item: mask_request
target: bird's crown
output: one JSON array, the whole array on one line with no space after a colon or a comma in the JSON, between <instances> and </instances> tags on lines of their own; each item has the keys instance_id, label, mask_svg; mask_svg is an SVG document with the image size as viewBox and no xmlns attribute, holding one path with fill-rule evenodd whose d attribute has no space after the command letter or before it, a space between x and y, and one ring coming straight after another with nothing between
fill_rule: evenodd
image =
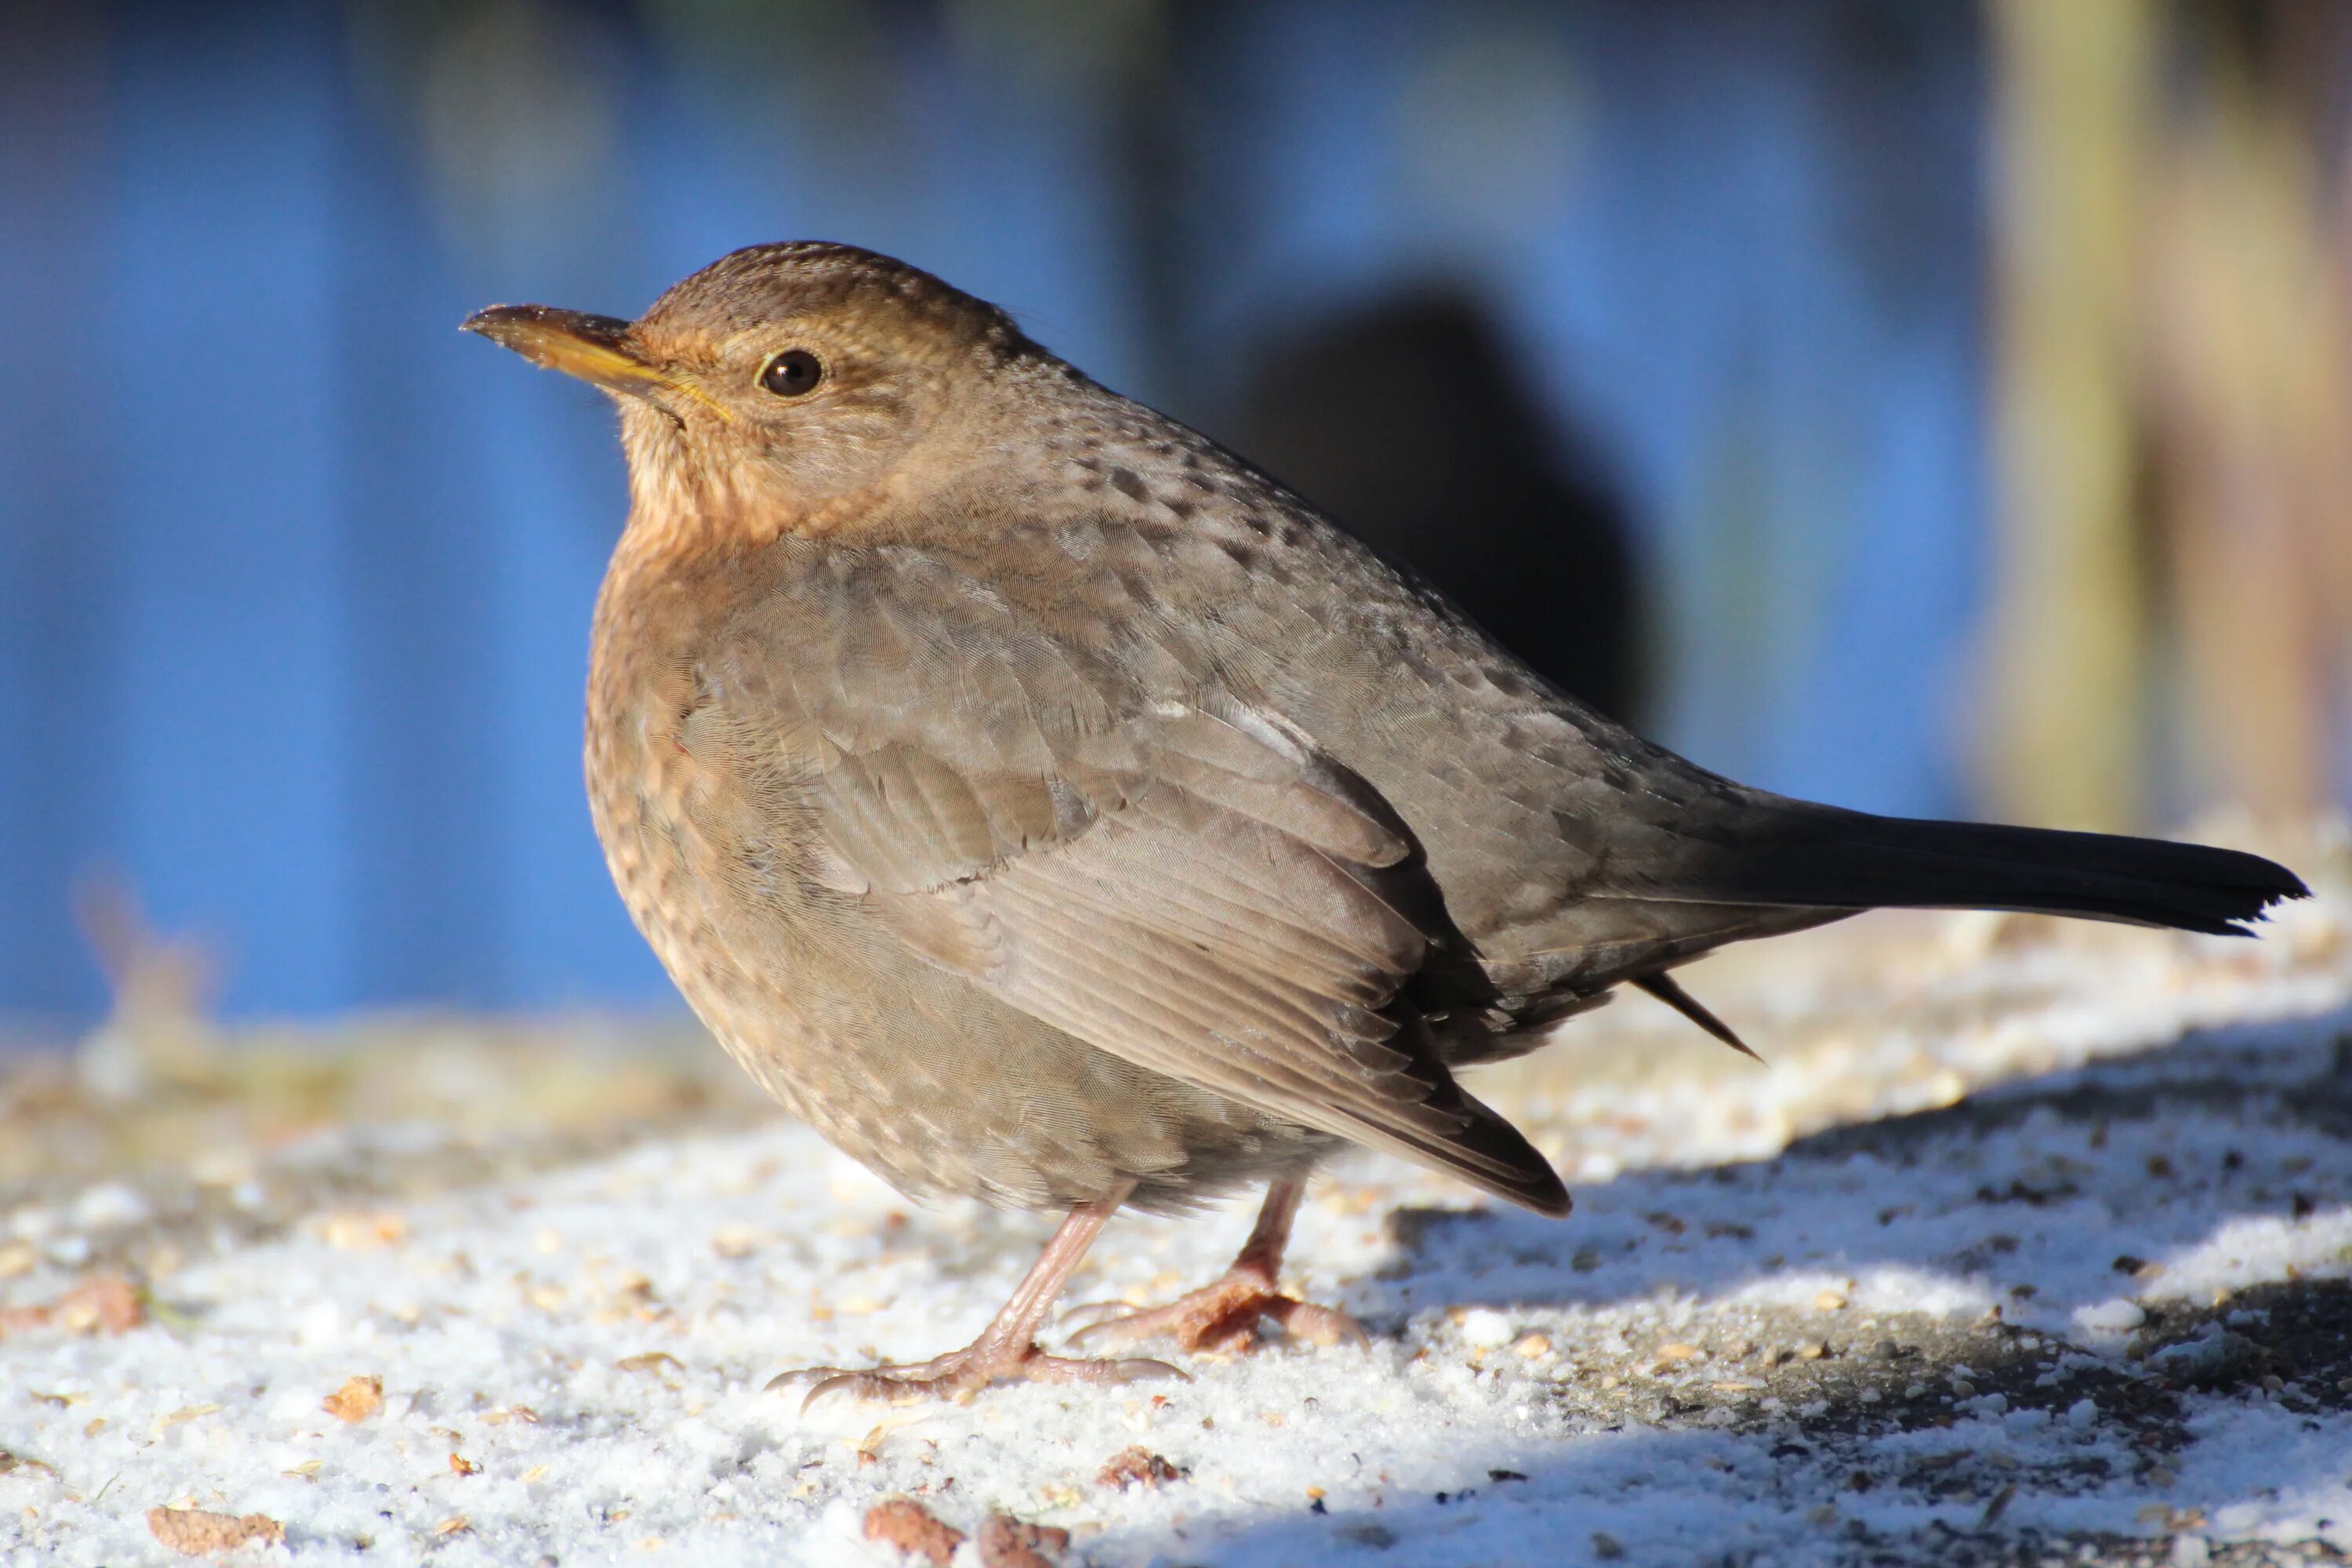
<instances>
[{"instance_id":1,"label":"bird's crown","mask_svg":"<svg viewBox=\"0 0 2352 1568\"><path fill-rule=\"evenodd\" d=\"M824 241L790 241L752 246L735 250L670 287L640 318L638 330L650 336L686 332L721 337L778 320L815 315L879 318L955 336L970 337L1009 351L1028 346L1025 339L1007 313L921 269L886 255L852 246Z\"/></svg>"}]
</instances>

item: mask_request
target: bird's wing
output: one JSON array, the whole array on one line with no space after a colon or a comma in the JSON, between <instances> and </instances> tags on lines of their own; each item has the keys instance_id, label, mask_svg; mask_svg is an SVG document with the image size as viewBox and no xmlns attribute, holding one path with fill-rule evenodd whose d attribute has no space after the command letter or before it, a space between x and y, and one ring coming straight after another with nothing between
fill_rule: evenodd
<instances>
[{"instance_id":1,"label":"bird's wing","mask_svg":"<svg viewBox=\"0 0 2352 1568\"><path fill-rule=\"evenodd\" d=\"M1013 609L976 582L911 552L836 552L740 618L698 670L702 705L680 730L688 746L723 744L729 767L774 819L776 841L802 845L809 876L861 907L907 947L1045 1022L1136 1064L1293 1121L1441 1166L1515 1202L1563 1213L1568 1200L1550 1167L1507 1124L1455 1086L1402 990L1430 957L1443 910L1407 828L1370 786L1278 718L1203 686L1179 654L1135 641L1083 643Z\"/></svg>"}]
</instances>

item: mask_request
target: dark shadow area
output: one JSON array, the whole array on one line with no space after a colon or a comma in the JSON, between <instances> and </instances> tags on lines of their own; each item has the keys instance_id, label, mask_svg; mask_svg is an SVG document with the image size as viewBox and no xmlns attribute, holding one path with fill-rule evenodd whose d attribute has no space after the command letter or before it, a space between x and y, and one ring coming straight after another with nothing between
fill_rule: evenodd
<instances>
[{"instance_id":1,"label":"dark shadow area","mask_svg":"<svg viewBox=\"0 0 2352 1568\"><path fill-rule=\"evenodd\" d=\"M1239 1564L1321 1561L1362 1547L1391 1562L1501 1561L1606 1562L1643 1510L1710 1508L1695 1469L1746 1500L1727 1523L1778 1514L1780 1530L1690 1561L1912 1563L2170 1561L2165 1537L2209 1530L2208 1514L2234 1500L2173 1481L2230 1403L2312 1435L2352 1406L2352 1282L2292 1278L2164 1297L2164 1279L2237 1221L2321 1222L2352 1200L2352 1013L2199 1032L2144 1053L1996 1088L1951 1108L1829 1131L1797 1141L1777 1158L1686 1172L1644 1172L1579 1192L1579 1213L1561 1223L1508 1210L1405 1209L1391 1216L1397 1263L1350 1289L1347 1303L1378 1334L1431 1310L1487 1305L1522 1324L1551 1313L1696 1300L1696 1310L1644 1327L1604 1390L1605 1335L1569 1339L1577 1375L1547 1384L1499 1351L1486 1362L1586 1434L1622 1440L1577 1443L1548 1465L1465 1450L1460 1491L1386 1496L1380 1509L1281 1518L1218 1540L1211 1560ZM1990 1290L1993 1310L1939 1314L1871 1304L1869 1277L1892 1268ZM2118 1487L2172 1506L2140 1506L2138 1536L2054 1528L2065 1498ZM1771 1274L1822 1272L1857 1281L1853 1306L1724 1300ZM2287 1461L2247 1489L2278 1493L2341 1480L2341 1455L2325 1454L2305 1467ZM2085 1333L2075 1311L2145 1293L2143 1321ZM2210 1563L2270 1562L2277 1549L2213 1542ZM1657 1366L1650 1335L1680 1342L1688 1363ZM2097 1413L2075 1440L2065 1436L2072 1410L2087 1401ZM1956 1443L1932 1435L1969 1420L1983 1436ZM2315 1541L2301 1560L2343 1560Z\"/></svg>"},{"instance_id":2,"label":"dark shadow area","mask_svg":"<svg viewBox=\"0 0 2352 1568\"><path fill-rule=\"evenodd\" d=\"M1396 294L1307 329L1276 348L1252 375L1231 443L1384 554L1408 562L1505 645L1568 692L1611 716L1631 721L1639 711L1640 594L1623 505L1580 435L1563 441L1553 430L1485 310L1456 293L1424 290Z\"/></svg>"},{"instance_id":3,"label":"dark shadow area","mask_svg":"<svg viewBox=\"0 0 2352 1568\"><path fill-rule=\"evenodd\" d=\"M2232 1219L2264 1215L2297 1219L2352 1198L2352 1013L2192 1032L2169 1045L2042 1078L2007 1082L1950 1107L1828 1130L1795 1141L1777 1158L1684 1172L1638 1172L1576 1192L1577 1212L1561 1223L1514 1209L1401 1209L1391 1220L1402 1258L1365 1306L1375 1318L1424 1305L1423 1276L1471 1291L1448 1302L1602 1306L1666 1287L1711 1298L1739 1289L1762 1266L1854 1271L1891 1265L2036 1289L2021 1299L2047 1313L2126 1292L2110 1265L2129 1246L2151 1264L2204 1239ZM2167 1146L2122 1180L2114 1164L2141 1155L2111 1151L2136 1131L2160 1133ZM2048 1238L2030 1251L2004 1240L2013 1217L2029 1216ZM2009 1161L2002 1147L2030 1128L2037 1152Z\"/></svg>"}]
</instances>

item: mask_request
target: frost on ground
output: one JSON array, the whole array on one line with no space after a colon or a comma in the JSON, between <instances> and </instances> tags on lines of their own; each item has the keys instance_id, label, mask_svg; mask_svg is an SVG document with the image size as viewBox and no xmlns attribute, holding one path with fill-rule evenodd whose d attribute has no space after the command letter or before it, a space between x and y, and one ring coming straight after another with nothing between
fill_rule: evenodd
<instances>
[{"instance_id":1,"label":"frost on ground","mask_svg":"<svg viewBox=\"0 0 2352 1568\"><path fill-rule=\"evenodd\" d=\"M0 1173L0 1563L152 1563L217 1543L226 1562L893 1564L923 1561L866 1533L869 1511L901 1497L928 1510L967 1568L1019 1533L991 1515L1068 1531L1034 1560L1111 1565L2339 1561L2352 1546L2352 943L2341 844L2317 867L2330 897L2290 911L2260 944L1988 917L1874 918L1711 961L1689 984L1772 1060L1759 1069L1639 998L1577 1021L1545 1055L1484 1079L1570 1176L1577 1214L1548 1223L1370 1156L1332 1171L1301 1217L1294 1284L1359 1316L1371 1345L1186 1361L1192 1381L1097 1392L1021 1385L942 1408L799 1407L763 1385L792 1366L922 1356L967 1340L1024 1270L1051 1222L968 1206L915 1211L799 1127L747 1120L724 1092L672 1093L643 1061L612 1074L637 1087L612 1116L549 1117L544 1040L393 1031L367 1051L457 1072L465 1088L443 1104L394 1070L263 1113L219 1093L124 1145L71 1087L24 1068L0 1087L0 1139L49 1136L45 1167ZM1155 1300L1212 1276L1247 1227L1240 1211L1181 1223L1120 1219L1081 1274L1076 1297Z\"/></svg>"}]
</instances>

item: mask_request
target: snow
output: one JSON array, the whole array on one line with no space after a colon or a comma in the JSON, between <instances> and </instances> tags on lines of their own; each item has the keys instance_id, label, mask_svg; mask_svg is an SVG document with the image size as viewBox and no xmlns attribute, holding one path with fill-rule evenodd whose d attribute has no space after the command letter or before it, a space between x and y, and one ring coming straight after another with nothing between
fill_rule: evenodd
<instances>
[{"instance_id":1,"label":"snow","mask_svg":"<svg viewBox=\"0 0 2352 1568\"><path fill-rule=\"evenodd\" d=\"M32 1328L0 1339L1 1563L165 1562L145 1516L159 1502L281 1521L285 1544L240 1547L236 1561L877 1565L909 1561L863 1535L868 1507L908 1495L969 1535L994 1510L1070 1530L1069 1560L1107 1565L1960 1561L1994 1544L2200 1563L2238 1542L2322 1542L2352 1552L2352 954L2341 888L2252 944L1969 917L1862 921L1773 946L1773 956L1691 972L1691 986L1774 1061L1760 1070L1633 1002L1580 1020L1545 1055L1480 1080L1571 1176L1579 1207L1565 1223L1492 1207L1443 1179L1368 1155L1337 1167L1308 1199L1290 1258L1295 1288L1358 1315L1370 1345L1181 1360L1192 1380L1098 1391L1005 1385L962 1405L884 1409L765 1392L782 1369L926 1355L969 1339L1021 1276L1051 1220L960 1205L916 1210L800 1127L658 1127L633 1146L547 1169L353 1201L331 1181L291 1225L255 1220L319 1172L435 1157L446 1128L341 1129L202 1170L236 1180L199 1223L165 1177L118 1177L16 1205L0 1231L29 1245L0 1303L49 1301L121 1248L148 1245L153 1320L120 1336ZM1157 1300L1214 1275L1248 1226L1239 1211L1183 1222L1120 1218L1080 1273L1071 1300ZM1112 1485L1104 1462L1139 1444L1183 1472L1165 1484ZM346 1423L321 1401L362 1377L382 1379L382 1408Z\"/></svg>"}]
</instances>

